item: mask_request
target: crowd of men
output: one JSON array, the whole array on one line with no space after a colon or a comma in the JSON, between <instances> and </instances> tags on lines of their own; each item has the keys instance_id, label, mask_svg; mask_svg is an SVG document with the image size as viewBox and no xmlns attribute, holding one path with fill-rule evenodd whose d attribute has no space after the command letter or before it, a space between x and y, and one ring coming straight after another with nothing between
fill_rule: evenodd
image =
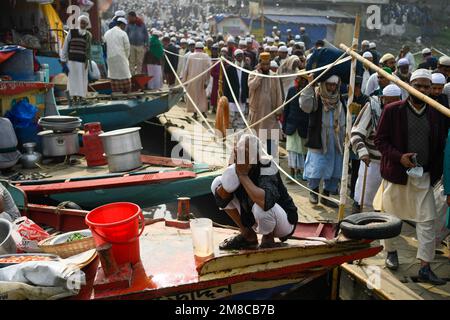
<instances>
[{"instance_id":1,"label":"crowd of men","mask_svg":"<svg viewBox=\"0 0 450 320\"><path fill-rule=\"evenodd\" d=\"M337 74L320 80L314 85L308 86L314 79L313 75L295 75L305 68L309 58L318 50L325 50L325 43L319 40L313 46L304 27L282 36L275 26L272 34L259 43L252 34L238 37L192 30L177 31L176 27L148 30L142 20L133 12L117 11L104 37L107 49L108 76L112 82L113 91L128 92L131 88L131 75L144 72L152 77L147 87L160 90L163 86L179 85L177 78L185 83L187 111L193 113L193 118L198 119L199 113L216 112L220 96L225 96L229 103L229 127L237 130L245 128L247 122L258 132L281 128L286 140L289 167L294 178L307 183L310 190L309 201L315 206L319 203L332 208L338 207L329 197L337 194L342 174L347 105L345 97L346 85ZM349 106L354 118L351 134L352 157L351 164L352 175L351 194L354 200L353 213L360 212L363 197L365 209L385 211L402 219L415 222L419 246L417 257L421 262L419 280L436 284L445 284L444 280L436 276L430 267L440 235L438 234L440 217L436 209L433 188L443 175L443 157L449 122L444 115L371 69L364 66L363 73L356 77L353 103ZM277 173L271 179L259 177L261 168L237 164L213 184L212 190L221 207L237 222L241 229L239 237L231 239L221 246L226 249L254 248L257 244L254 232L264 234L264 246L274 245L274 237L285 238L293 232L293 216L296 209ZM378 52L375 43L363 40L359 53L366 59L381 67L386 72L448 108L450 96L450 57L444 56L437 59L427 47L422 50L423 61L416 67L416 62L408 47L404 46L399 54ZM69 72L69 92L73 87L70 82L82 83L76 77L84 76L83 67L87 57L78 55L86 48L86 27L84 22L67 40L65 60L73 70L78 70L72 78ZM391 269L399 268L398 256L393 240L386 240L387 259L386 266ZM281 136L268 135L265 142L268 154L276 157ZM256 144L250 136L242 136L239 147L248 153L248 144ZM224 58L225 71L220 64L213 65L220 57ZM236 218L245 213L248 219L243 223ZM288 100L283 110L270 114ZM85 93L74 91L74 95L79 96ZM280 78L275 75L293 75ZM71 39L77 39L75 44L70 43Z\"/></svg>"}]
</instances>

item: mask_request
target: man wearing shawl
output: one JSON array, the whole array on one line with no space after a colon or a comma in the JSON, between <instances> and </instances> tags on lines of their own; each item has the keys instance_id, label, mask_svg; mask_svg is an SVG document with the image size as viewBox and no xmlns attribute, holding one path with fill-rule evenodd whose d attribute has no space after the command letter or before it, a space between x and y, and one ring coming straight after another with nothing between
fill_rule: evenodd
<instances>
[{"instance_id":1,"label":"man wearing shawl","mask_svg":"<svg viewBox=\"0 0 450 320\"><path fill-rule=\"evenodd\" d=\"M332 194L336 194L338 190L338 184L342 175L342 171L346 115L345 109L339 91L341 81L338 76L332 76L325 81L320 83L318 88L315 90L311 87L303 91L299 99L300 103L300 107L304 112L309 113L309 125L306 146L308 149L305 165L304 178L308 180L309 188L317 193L310 192L310 201L313 205L318 203L318 196L320 181L324 179L324 186L322 194L328 197ZM327 207L337 208L337 204L325 198L321 198L321 203ZM311 82L313 79L313 74L307 79Z\"/></svg>"},{"instance_id":2,"label":"man wearing shawl","mask_svg":"<svg viewBox=\"0 0 450 320\"><path fill-rule=\"evenodd\" d=\"M195 52L189 55L186 62L186 67L182 76L184 82L188 81L196 77L200 74L204 72L203 76L200 77L186 85L187 92L202 114L206 117L206 112L208 109L208 104L206 92L206 88L210 79L210 72L206 72L205 71L211 67L211 59L204 51L204 46L202 42L197 42L195 45ZM190 99L187 99L187 112L193 112L193 118L198 119L197 111Z\"/></svg>"},{"instance_id":3,"label":"man wearing shawl","mask_svg":"<svg viewBox=\"0 0 450 320\"><path fill-rule=\"evenodd\" d=\"M163 82L162 66L163 62L164 56L163 46L159 38L160 33L156 30L151 36L149 43L149 49L145 56L144 62L147 66L147 74L153 78L148 82L148 88L151 90L158 90L162 88Z\"/></svg>"},{"instance_id":4,"label":"man wearing shawl","mask_svg":"<svg viewBox=\"0 0 450 320\"><path fill-rule=\"evenodd\" d=\"M80 103L86 98L88 86L88 68L90 57L90 52L92 37L91 33L87 29L90 22L88 16L82 15L78 18L79 28L77 29L72 29L66 38L60 55L61 61L65 67L69 70L68 77L68 90L72 101L76 103Z\"/></svg>"},{"instance_id":5,"label":"man wearing shawl","mask_svg":"<svg viewBox=\"0 0 450 320\"><path fill-rule=\"evenodd\" d=\"M292 55L283 61L277 71L278 75L282 75L293 74L297 73L299 71L299 67L301 63L300 58L296 55ZM291 77L280 78L280 80L282 88L282 95L284 101L287 94L289 89L294 85L294 81L296 80L296 75L294 75Z\"/></svg>"},{"instance_id":6,"label":"man wearing shawl","mask_svg":"<svg viewBox=\"0 0 450 320\"><path fill-rule=\"evenodd\" d=\"M124 30L128 22L126 19L121 17L117 21L117 25L106 32L104 38L106 43L107 49L108 76L111 80L112 92L121 92L126 93L131 90L131 75L129 67L130 43L129 42L128 36Z\"/></svg>"},{"instance_id":7,"label":"man wearing shawl","mask_svg":"<svg viewBox=\"0 0 450 320\"><path fill-rule=\"evenodd\" d=\"M249 98L249 123L253 124L264 118L274 110L281 106L283 102L282 100L281 87L279 79L266 77L255 74L250 74L248 78ZM266 149L269 154L275 157L278 150L278 145L279 135L273 136L272 134L272 130L279 130L280 128L277 118L283 113L280 110L277 114L273 114L263 121L252 127L261 137L264 133L267 134L267 145ZM276 74L270 70L270 53L261 53L259 63L257 66L256 73L266 75L274 76Z\"/></svg>"}]
</instances>

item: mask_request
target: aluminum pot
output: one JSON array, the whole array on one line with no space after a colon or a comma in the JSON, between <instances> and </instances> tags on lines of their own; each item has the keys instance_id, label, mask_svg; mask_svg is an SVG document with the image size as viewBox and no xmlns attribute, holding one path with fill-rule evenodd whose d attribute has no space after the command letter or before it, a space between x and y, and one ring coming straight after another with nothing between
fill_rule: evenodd
<instances>
[{"instance_id":1,"label":"aluminum pot","mask_svg":"<svg viewBox=\"0 0 450 320\"><path fill-rule=\"evenodd\" d=\"M142 128L136 127L130 128L116 130L103 133L99 135L101 137L105 153L107 156L121 154L129 152L133 152L142 149L141 138L140 140L139 130Z\"/></svg>"},{"instance_id":2,"label":"aluminum pot","mask_svg":"<svg viewBox=\"0 0 450 320\"><path fill-rule=\"evenodd\" d=\"M8 220L1 218L0 219L0 255L7 254L12 254L17 252L16 244L12 236L12 225Z\"/></svg>"},{"instance_id":3,"label":"aluminum pot","mask_svg":"<svg viewBox=\"0 0 450 320\"><path fill-rule=\"evenodd\" d=\"M135 169L142 166L141 155L141 149L134 151L120 154L110 155L106 155L108 162L109 172L123 172Z\"/></svg>"},{"instance_id":4,"label":"aluminum pot","mask_svg":"<svg viewBox=\"0 0 450 320\"><path fill-rule=\"evenodd\" d=\"M63 133L55 133L50 130L38 133L42 139L42 143L43 155L51 157L64 156L79 153L79 140L77 132Z\"/></svg>"}]
</instances>

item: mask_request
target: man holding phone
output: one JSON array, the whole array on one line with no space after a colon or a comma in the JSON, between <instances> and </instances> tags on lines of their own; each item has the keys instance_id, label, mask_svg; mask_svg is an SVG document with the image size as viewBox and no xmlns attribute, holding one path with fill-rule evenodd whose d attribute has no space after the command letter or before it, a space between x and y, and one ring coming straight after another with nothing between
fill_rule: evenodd
<instances>
[{"instance_id":1,"label":"man holding phone","mask_svg":"<svg viewBox=\"0 0 450 320\"><path fill-rule=\"evenodd\" d=\"M435 223L437 212L432 187L440 178L443 172L443 152L445 144L446 129L444 116L415 96L410 96L407 100L394 103L385 107L380 120L375 140L376 146L382 155L380 169L383 180L378 191L382 198L382 211L396 216L401 219L415 222L418 242L417 258L422 262L419 272L419 281L441 286L447 282L435 275L429 266L435 255L435 240L436 236ZM432 76L430 70L420 69L412 73L411 86L428 96L431 94ZM386 239L385 248L387 252L386 265L389 269L396 270L399 265L398 258L393 239Z\"/></svg>"}]
</instances>

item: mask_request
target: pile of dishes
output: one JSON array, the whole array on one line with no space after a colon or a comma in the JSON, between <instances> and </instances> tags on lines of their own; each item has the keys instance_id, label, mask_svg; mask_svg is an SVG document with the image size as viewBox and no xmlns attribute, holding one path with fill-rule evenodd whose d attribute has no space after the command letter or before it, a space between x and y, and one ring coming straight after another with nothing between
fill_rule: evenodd
<instances>
[{"instance_id":1,"label":"pile of dishes","mask_svg":"<svg viewBox=\"0 0 450 320\"><path fill-rule=\"evenodd\" d=\"M83 122L79 117L65 116L48 116L40 119L38 123L44 130L38 134L42 139L42 147L44 156L53 157L65 156L75 154L79 152L79 147L78 130Z\"/></svg>"}]
</instances>

